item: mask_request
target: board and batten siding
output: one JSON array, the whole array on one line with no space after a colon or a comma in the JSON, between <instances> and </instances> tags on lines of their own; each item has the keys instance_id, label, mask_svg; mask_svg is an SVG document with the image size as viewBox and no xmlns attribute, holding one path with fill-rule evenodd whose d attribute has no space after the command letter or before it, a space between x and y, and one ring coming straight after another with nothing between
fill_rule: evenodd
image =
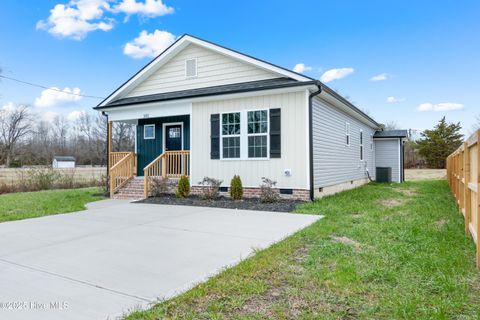
<instances>
[{"instance_id":1,"label":"board and batten siding","mask_svg":"<svg viewBox=\"0 0 480 320\"><path fill-rule=\"evenodd\" d=\"M259 187L263 176L277 181L277 188L309 189L308 173L307 96L305 90L296 92L283 93L205 102L193 103L192 109L191 126L192 131L191 156L192 167L191 174L192 185L197 185L205 176L223 180L222 186L229 186L231 178L235 175L240 175L244 187ZM274 158L265 160L210 159L210 115L228 112L270 109L281 108L281 158ZM291 169L291 176L284 176L285 169Z\"/></svg>"},{"instance_id":2,"label":"board and batten siding","mask_svg":"<svg viewBox=\"0 0 480 320\"><path fill-rule=\"evenodd\" d=\"M139 96L166 92L177 91L223 85L237 83L278 78L279 75L255 66L201 47L193 44L190 44L164 65L161 67L126 95L126 97ZM197 77L186 78L185 69L185 61L189 59L197 59Z\"/></svg>"},{"instance_id":3,"label":"board and batten siding","mask_svg":"<svg viewBox=\"0 0 480 320\"><path fill-rule=\"evenodd\" d=\"M375 139L376 157L376 167L391 167L392 182L401 182L400 173L400 158L401 160L400 151L400 139Z\"/></svg>"},{"instance_id":4,"label":"board and batten siding","mask_svg":"<svg viewBox=\"0 0 480 320\"><path fill-rule=\"evenodd\" d=\"M375 171L375 146L372 138L375 130L369 126L333 107L327 101L315 96L312 100L312 122L313 146L314 188L327 187L343 183L367 178L366 167L374 179ZM363 130L364 161L360 161L360 130ZM350 123L350 145L346 145L346 123Z\"/></svg>"}]
</instances>

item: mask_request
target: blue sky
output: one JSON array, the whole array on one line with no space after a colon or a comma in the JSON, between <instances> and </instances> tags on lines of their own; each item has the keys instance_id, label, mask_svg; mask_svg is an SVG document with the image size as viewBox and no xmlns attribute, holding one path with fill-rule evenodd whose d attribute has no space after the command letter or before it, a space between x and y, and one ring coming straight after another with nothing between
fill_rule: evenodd
<instances>
[{"instance_id":1,"label":"blue sky","mask_svg":"<svg viewBox=\"0 0 480 320\"><path fill-rule=\"evenodd\" d=\"M178 36L188 33L292 69L298 64L304 63L304 74L328 81L328 85L344 95L380 122L394 121L403 128L423 129L431 127L444 115L451 121L460 121L466 133L470 131L480 110L478 95L480 87L480 1L474 1L305 1L268 1L106 0L77 0L29 1L3 0L0 5L0 65L3 75L63 90L67 88L85 95L106 96L150 60L153 55ZM0 82L0 108L16 103L27 103L41 117L48 119L57 114L64 114L73 120L80 110L90 110L99 100L64 94L50 90L42 93L43 89L26 86L3 78ZM372 81L374 76L385 80Z\"/></svg>"}]
</instances>

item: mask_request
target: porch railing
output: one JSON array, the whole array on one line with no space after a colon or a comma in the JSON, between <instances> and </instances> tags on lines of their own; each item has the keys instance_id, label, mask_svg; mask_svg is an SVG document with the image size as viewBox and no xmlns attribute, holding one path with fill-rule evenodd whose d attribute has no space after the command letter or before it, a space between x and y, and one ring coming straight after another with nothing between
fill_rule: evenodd
<instances>
[{"instance_id":1,"label":"porch railing","mask_svg":"<svg viewBox=\"0 0 480 320\"><path fill-rule=\"evenodd\" d=\"M179 178L184 175L189 177L190 157L190 151L186 150L180 151L167 151L159 156L148 165L144 169L144 195L146 199L149 195L150 191L150 186L152 178L162 177L163 178Z\"/></svg>"},{"instance_id":2,"label":"porch railing","mask_svg":"<svg viewBox=\"0 0 480 320\"><path fill-rule=\"evenodd\" d=\"M110 185L110 195L112 196L130 180L134 177L135 173L136 161L136 157L135 153L131 152L121 152L125 155L117 161L110 169L109 173ZM114 153L119 155L120 153Z\"/></svg>"},{"instance_id":3,"label":"porch railing","mask_svg":"<svg viewBox=\"0 0 480 320\"><path fill-rule=\"evenodd\" d=\"M111 168L121 160L125 157L129 155L132 152L111 152L109 155L109 162L110 168Z\"/></svg>"}]
</instances>

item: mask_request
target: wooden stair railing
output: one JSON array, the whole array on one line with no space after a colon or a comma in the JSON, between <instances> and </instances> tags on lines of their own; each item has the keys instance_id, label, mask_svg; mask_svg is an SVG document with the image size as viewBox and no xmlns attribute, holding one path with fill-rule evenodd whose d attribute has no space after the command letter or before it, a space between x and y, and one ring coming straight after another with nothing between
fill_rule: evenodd
<instances>
[{"instance_id":1,"label":"wooden stair railing","mask_svg":"<svg viewBox=\"0 0 480 320\"><path fill-rule=\"evenodd\" d=\"M109 165L111 169L114 166L121 160L125 157L129 155L132 152L111 152L109 155Z\"/></svg>"},{"instance_id":2,"label":"wooden stair railing","mask_svg":"<svg viewBox=\"0 0 480 320\"><path fill-rule=\"evenodd\" d=\"M136 161L136 157L135 153L131 152L124 152L124 157L120 159L111 167L109 172L110 186L110 195L111 197L131 179L134 177L135 173Z\"/></svg>"},{"instance_id":3,"label":"wooden stair railing","mask_svg":"<svg viewBox=\"0 0 480 320\"><path fill-rule=\"evenodd\" d=\"M146 199L149 196L151 179L159 177L166 178L179 178L184 175L189 177L190 157L190 151L186 150L179 151L167 151L162 154L155 159L148 165L144 169L144 195Z\"/></svg>"}]
</instances>

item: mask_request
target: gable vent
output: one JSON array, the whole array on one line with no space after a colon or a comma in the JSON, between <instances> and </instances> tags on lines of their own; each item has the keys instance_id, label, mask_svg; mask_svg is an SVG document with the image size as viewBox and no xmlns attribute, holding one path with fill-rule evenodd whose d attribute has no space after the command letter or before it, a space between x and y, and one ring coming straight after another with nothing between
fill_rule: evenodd
<instances>
[{"instance_id":1,"label":"gable vent","mask_svg":"<svg viewBox=\"0 0 480 320\"><path fill-rule=\"evenodd\" d=\"M197 75L197 59L187 59L185 63L185 71L186 77L196 77Z\"/></svg>"}]
</instances>

